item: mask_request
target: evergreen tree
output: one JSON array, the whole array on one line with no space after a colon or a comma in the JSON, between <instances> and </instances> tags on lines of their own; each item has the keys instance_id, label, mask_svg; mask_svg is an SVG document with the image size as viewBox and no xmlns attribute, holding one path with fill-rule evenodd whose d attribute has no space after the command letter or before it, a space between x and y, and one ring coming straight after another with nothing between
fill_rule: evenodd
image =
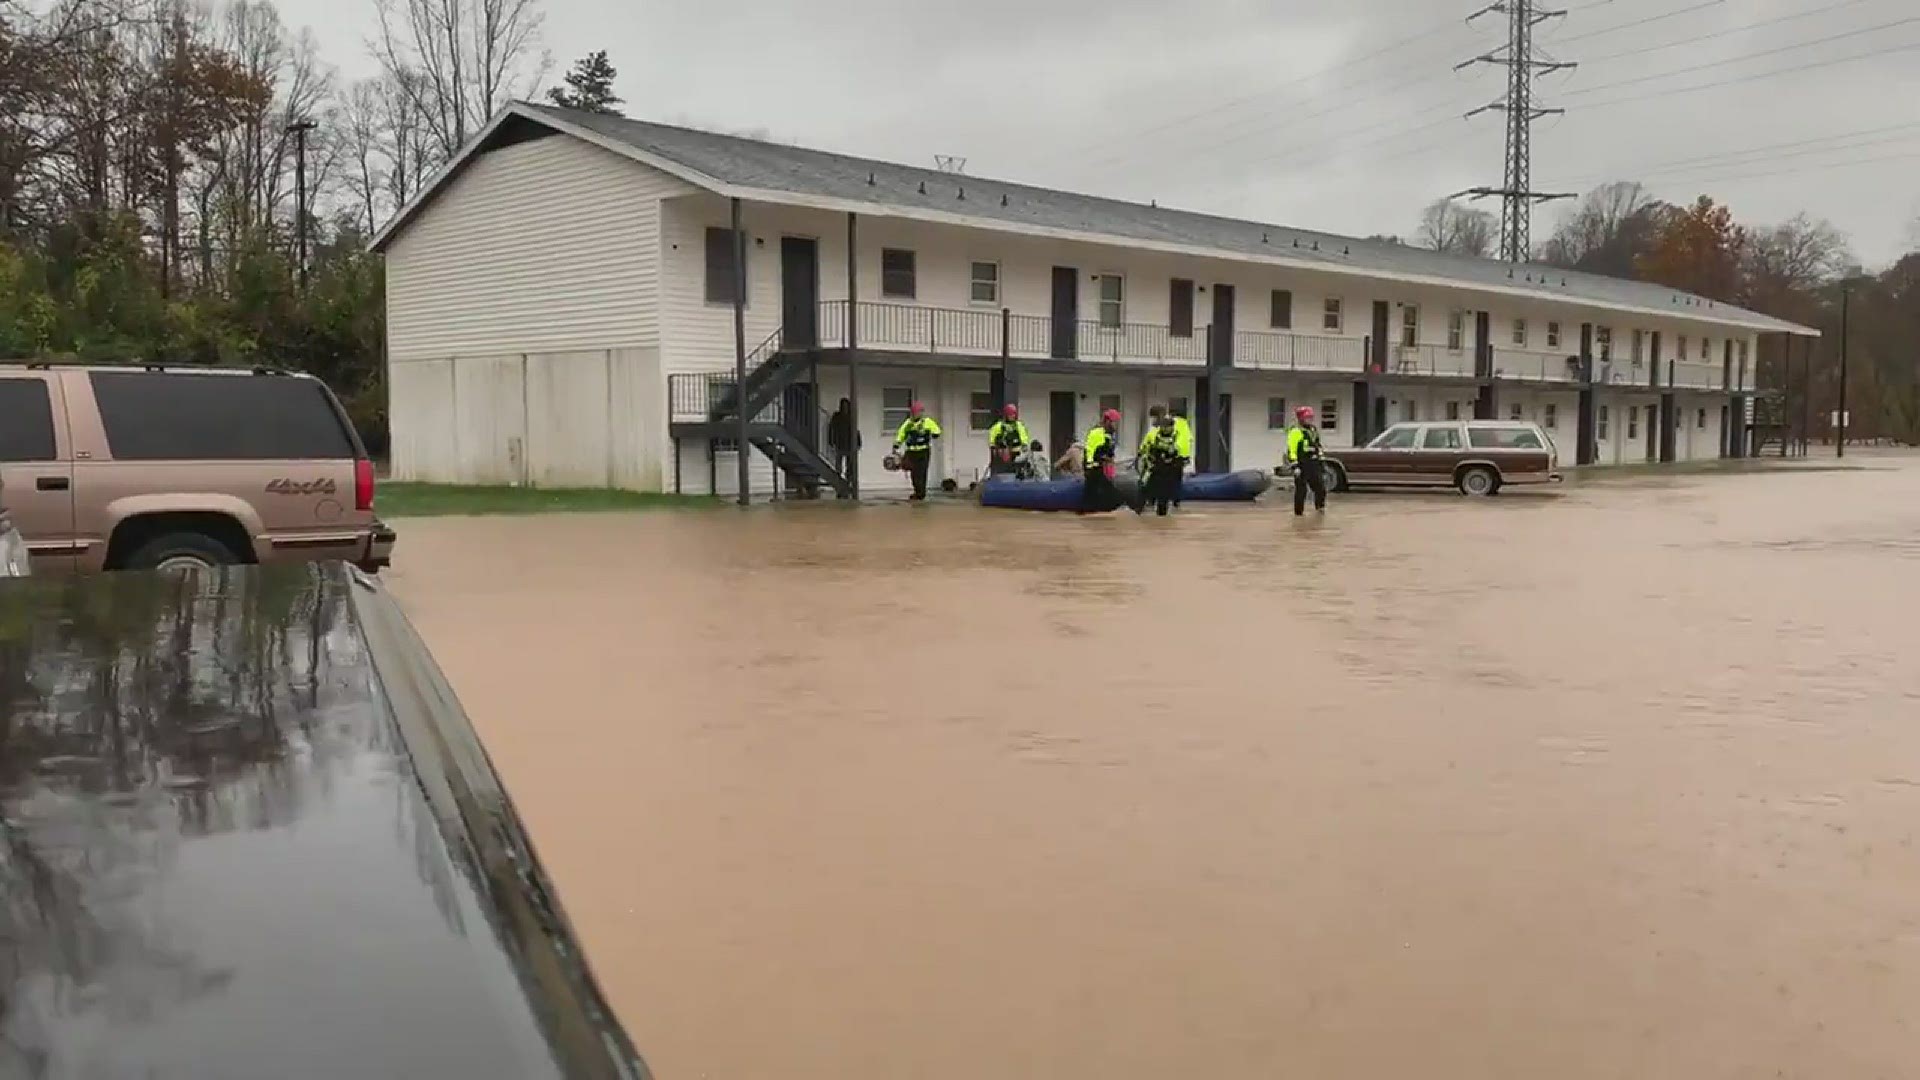
<instances>
[{"instance_id":1,"label":"evergreen tree","mask_svg":"<svg viewBox=\"0 0 1920 1080\"><path fill-rule=\"evenodd\" d=\"M617 74L605 51L596 51L577 61L564 76L565 87L552 88L547 96L553 104L571 109L615 115L623 115L617 107L624 101L614 93L614 84Z\"/></svg>"}]
</instances>

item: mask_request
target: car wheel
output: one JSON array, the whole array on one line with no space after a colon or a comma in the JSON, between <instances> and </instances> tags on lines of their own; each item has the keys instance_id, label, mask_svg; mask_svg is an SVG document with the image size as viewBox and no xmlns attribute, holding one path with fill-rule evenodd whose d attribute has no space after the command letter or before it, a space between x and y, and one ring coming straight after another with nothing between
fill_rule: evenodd
<instances>
[{"instance_id":1,"label":"car wheel","mask_svg":"<svg viewBox=\"0 0 1920 1080\"><path fill-rule=\"evenodd\" d=\"M183 532L158 536L142 545L127 558L123 566L128 569L147 569L168 572L195 572L238 564L240 558L222 542L204 534Z\"/></svg>"},{"instance_id":2,"label":"car wheel","mask_svg":"<svg viewBox=\"0 0 1920 1080\"><path fill-rule=\"evenodd\" d=\"M1343 493L1347 491L1347 477L1343 467L1337 464L1328 462L1323 467L1326 488L1331 493Z\"/></svg>"},{"instance_id":3,"label":"car wheel","mask_svg":"<svg viewBox=\"0 0 1920 1080\"><path fill-rule=\"evenodd\" d=\"M1492 469L1484 467L1473 467L1462 471L1457 480L1457 486L1463 495L1478 497L1493 495L1499 487L1499 478Z\"/></svg>"}]
</instances>

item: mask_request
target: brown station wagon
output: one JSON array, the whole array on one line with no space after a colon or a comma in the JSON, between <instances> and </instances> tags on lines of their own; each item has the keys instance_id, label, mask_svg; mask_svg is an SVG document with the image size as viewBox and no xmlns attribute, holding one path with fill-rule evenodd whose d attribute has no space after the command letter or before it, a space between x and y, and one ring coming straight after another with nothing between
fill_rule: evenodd
<instances>
[{"instance_id":1,"label":"brown station wagon","mask_svg":"<svg viewBox=\"0 0 1920 1080\"><path fill-rule=\"evenodd\" d=\"M1336 491L1353 486L1451 486L1470 496L1492 495L1506 485L1553 482L1561 480L1557 449L1550 436L1536 424L1520 421L1473 421L1404 422L1388 428L1363 448L1327 452L1328 485Z\"/></svg>"},{"instance_id":2,"label":"brown station wagon","mask_svg":"<svg viewBox=\"0 0 1920 1080\"><path fill-rule=\"evenodd\" d=\"M372 571L387 566L396 535L374 516L374 467L340 403L323 383L309 376L269 370L92 366L0 365L0 479L8 510L39 572L188 567L284 561L342 560Z\"/></svg>"}]
</instances>

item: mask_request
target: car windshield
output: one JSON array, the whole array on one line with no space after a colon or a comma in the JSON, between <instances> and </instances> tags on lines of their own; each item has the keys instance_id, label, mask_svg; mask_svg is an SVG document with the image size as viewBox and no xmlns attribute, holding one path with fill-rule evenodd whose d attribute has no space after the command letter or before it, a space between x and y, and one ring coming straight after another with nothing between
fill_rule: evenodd
<instances>
[{"instance_id":1,"label":"car windshield","mask_svg":"<svg viewBox=\"0 0 1920 1080\"><path fill-rule=\"evenodd\" d=\"M1414 446L1418 431L1416 427L1400 425L1388 429L1368 444L1371 449L1409 449Z\"/></svg>"},{"instance_id":2,"label":"car windshield","mask_svg":"<svg viewBox=\"0 0 1920 1080\"><path fill-rule=\"evenodd\" d=\"M1473 428L1468 436L1473 447L1484 449L1508 449L1541 450L1546 448L1540 433L1529 427L1502 427Z\"/></svg>"}]
</instances>

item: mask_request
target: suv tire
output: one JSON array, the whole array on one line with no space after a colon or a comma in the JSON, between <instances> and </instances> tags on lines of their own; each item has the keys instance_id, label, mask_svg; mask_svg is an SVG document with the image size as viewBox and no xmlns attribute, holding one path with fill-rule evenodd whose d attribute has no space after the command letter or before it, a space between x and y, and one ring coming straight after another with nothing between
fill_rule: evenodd
<instances>
[{"instance_id":1,"label":"suv tire","mask_svg":"<svg viewBox=\"0 0 1920 1080\"><path fill-rule=\"evenodd\" d=\"M1491 468L1484 466L1473 466L1461 471L1456 480L1457 487L1462 494L1471 497L1489 496L1497 492L1500 482L1498 474Z\"/></svg>"},{"instance_id":2,"label":"suv tire","mask_svg":"<svg viewBox=\"0 0 1920 1080\"><path fill-rule=\"evenodd\" d=\"M240 557L221 541L202 533L178 532L160 535L143 544L129 555L123 564L125 569L203 570L234 565L241 561Z\"/></svg>"}]
</instances>

